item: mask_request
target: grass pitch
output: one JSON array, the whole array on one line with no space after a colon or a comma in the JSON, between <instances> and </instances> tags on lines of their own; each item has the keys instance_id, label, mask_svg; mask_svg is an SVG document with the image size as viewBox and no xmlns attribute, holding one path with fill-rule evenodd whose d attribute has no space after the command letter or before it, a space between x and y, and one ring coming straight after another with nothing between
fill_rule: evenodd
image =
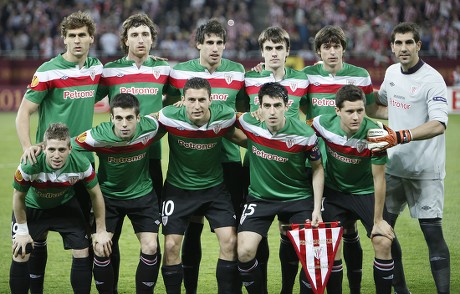
<instances>
[{"instance_id":1,"label":"grass pitch","mask_svg":"<svg viewBox=\"0 0 460 294\"><path fill-rule=\"evenodd\" d=\"M0 154L0 191L3 191L0 201L0 293L9 293L9 270L11 259L11 232L12 186L13 174L19 162L19 158L22 152L16 134L14 122L16 113L0 113L0 124L3 125L2 142ZM451 293L460 293L460 244L459 239L460 226L458 220L455 216L460 210L460 202L457 197L460 193L460 185L458 179L460 175L460 115L450 115L447 133L447 175L445 183L445 204L443 224L445 237L449 246L451 257ZM396 229L403 251L403 258L407 282L413 294L431 294L437 292L431 275L427 248L417 221L410 218L407 209L398 220ZM71 252L63 250L62 240L58 234L50 232L48 240L48 260L45 281L45 293L71 293L70 280L70 274ZM135 293L135 284L134 276L138 261L139 244L128 219L126 220L120 242L122 260L119 287L119 293ZM209 227L205 226L202 237L203 255L201 266L198 293L217 293L215 271L218 254L218 245L216 236L210 232ZM280 282L281 278L278 258L279 238L276 221L269 232L270 254L268 283L270 293L279 293L281 287ZM362 293L375 293L372 272L373 250L369 240L365 235L365 230L361 225L359 229L364 253ZM162 278L160 274L155 291L159 293L165 293ZM94 120L95 124L108 119L108 114L96 114ZM163 171L167 169L167 146L164 150ZM347 280L344 274L344 292L347 293ZM295 286L294 293L298 292L298 285ZM93 293L97 292L93 284ZM32 130L36 129L33 125Z\"/></svg>"}]
</instances>

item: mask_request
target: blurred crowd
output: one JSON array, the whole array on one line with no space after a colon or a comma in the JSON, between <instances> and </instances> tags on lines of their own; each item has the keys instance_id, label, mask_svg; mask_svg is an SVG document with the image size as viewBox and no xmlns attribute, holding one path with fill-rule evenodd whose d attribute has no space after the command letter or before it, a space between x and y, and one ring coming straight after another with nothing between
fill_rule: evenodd
<instances>
[{"instance_id":1,"label":"blurred crowd","mask_svg":"<svg viewBox=\"0 0 460 294\"><path fill-rule=\"evenodd\" d=\"M349 39L347 54L371 58L377 64L388 64L389 35L393 26L402 21L412 21L420 26L422 34L422 55L433 55L443 58L457 59L459 52L460 17L460 0L340 0L159 0L18 0L14 1L0 1L0 55L18 58L50 58L64 50L59 30L59 24L64 16L78 10L88 11L97 23L97 36L91 54L97 57L113 57L122 55L119 44L119 29L123 20L133 13L144 12L150 16L158 26L159 34L154 54L176 59L188 59L199 55L194 48L193 33L196 27L211 17L219 18L227 27L228 37L225 57L243 59L259 58L257 39L259 33L267 26L278 25L290 32L294 54L307 58L313 58L312 41L317 31L326 24L340 25L345 31Z\"/></svg>"}]
</instances>

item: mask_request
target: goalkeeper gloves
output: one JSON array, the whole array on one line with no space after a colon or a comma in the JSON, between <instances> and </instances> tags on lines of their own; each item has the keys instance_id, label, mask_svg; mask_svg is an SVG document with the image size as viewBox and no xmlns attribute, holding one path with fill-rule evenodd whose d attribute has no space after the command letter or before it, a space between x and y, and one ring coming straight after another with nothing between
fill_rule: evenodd
<instances>
[{"instance_id":1,"label":"goalkeeper gloves","mask_svg":"<svg viewBox=\"0 0 460 294\"><path fill-rule=\"evenodd\" d=\"M410 130L405 130L395 131L387 126L382 124L381 127L388 132L388 135L382 136L372 137L368 137L367 140L369 143L369 149L373 150L373 153L382 151L392 147L398 144L404 144L409 142L413 139Z\"/></svg>"}]
</instances>

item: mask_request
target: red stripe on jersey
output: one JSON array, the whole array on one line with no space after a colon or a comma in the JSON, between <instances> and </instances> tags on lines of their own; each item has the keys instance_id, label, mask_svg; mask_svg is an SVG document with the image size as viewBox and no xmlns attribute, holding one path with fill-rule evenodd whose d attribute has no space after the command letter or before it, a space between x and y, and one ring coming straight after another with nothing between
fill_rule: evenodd
<instances>
[{"instance_id":1,"label":"red stripe on jersey","mask_svg":"<svg viewBox=\"0 0 460 294\"><path fill-rule=\"evenodd\" d=\"M95 174L94 168L90 176L87 177L83 180L86 182L91 182L96 176L96 172Z\"/></svg>"},{"instance_id":2,"label":"red stripe on jersey","mask_svg":"<svg viewBox=\"0 0 460 294\"><path fill-rule=\"evenodd\" d=\"M75 185L69 182L54 182L50 181L42 182L33 181L31 184L32 187L39 189L61 188L67 188L72 186Z\"/></svg>"},{"instance_id":3,"label":"red stripe on jersey","mask_svg":"<svg viewBox=\"0 0 460 294\"><path fill-rule=\"evenodd\" d=\"M268 139L261 136L257 136L250 132L246 130L242 129L249 139L260 145L273 149L274 149L285 152L297 153L306 152L310 151L313 147L314 146L306 146L295 144L291 147L288 147L286 142L275 140Z\"/></svg>"},{"instance_id":4,"label":"red stripe on jersey","mask_svg":"<svg viewBox=\"0 0 460 294\"><path fill-rule=\"evenodd\" d=\"M360 152L355 148L350 147L352 146L345 146L336 144L326 140L324 140L326 143L328 147L337 152L348 155L363 157L369 157L371 156L371 152L370 150L366 148L361 152Z\"/></svg>"},{"instance_id":5,"label":"red stripe on jersey","mask_svg":"<svg viewBox=\"0 0 460 294\"><path fill-rule=\"evenodd\" d=\"M77 144L86 150L104 154L124 154L139 151L145 149L154 141L154 138L150 139L144 143L140 142L135 144L124 146L114 146L107 143L106 147L101 147L93 146L85 142L79 142L76 138L75 140Z\"/></svg>"},{"instance_id":6,"label":"red stripe on jersey","mask_svg":"<svg viewBox=\"0 0 460 294\"><path fill-rule=\"evenodd\" d=\"M118 85L122 84L141 83L147 83L145 82L153 83L166 84L168 80L169 76L167 75L160 75L158 79L152 74L134 74L130 75L125 75L121 77L114 76L112 77L105 77L101 78L101 85L106 86Z\"/></svg>"},{"instance_id":7,"label":"red stripe on jersey","mask_svg":"<svg viewBox=\"0 0 460 294\"><path fill-rule=\"evenodd\" d=\"M224 79L212 78L208 78L210 79L207 79L211 86L211 89L218 88L223 88L228 89L237 90L239 91L244 85L244 81L233 80L230 84ZM170 84L176 88L179 89L183 89L187 79L179 79L171 77L170 78ZM213 90L212 93L216 93Z\"/></svg>"},{"instance_id":8,"label":"red stripe on jersey","mask_svg":"<svg viewBox=\"0 0 460 294\"><path fill-rule=\"evenodd\" d=\"M207 130L180 130L177 128L164 125L163 125L167 131L169 133L176 136L187 138L215 138L224 136L229 130L232 127L223 128L216 130L211 129Z\"/></svg>"},{"instance_id":9,"label":"red stripe on jersey","mask_svg":"<svg viewBox=\"0 0 460 294\"><path fill-rule=\"evenodd\" d=\"M311 84L309 86L310 88L309 93L316 94L316 93L320 94L324 93L325 94L334 94L335 96L336 92L344 85L338 84L323 84L319 85ZM362 89L365 94L368 94L373 92L373 88L370 84L366 86L357 86Z\"/></svg>"}]
</instances>

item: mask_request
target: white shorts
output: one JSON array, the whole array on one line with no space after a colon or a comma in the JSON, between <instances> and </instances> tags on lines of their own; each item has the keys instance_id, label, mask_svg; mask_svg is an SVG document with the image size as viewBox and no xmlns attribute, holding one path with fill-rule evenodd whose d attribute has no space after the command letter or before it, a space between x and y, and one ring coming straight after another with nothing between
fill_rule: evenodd
<instances>
[{"instance_id":1,"label":"white shorts","mask_svg":"<svg viewBox=\"0 0 460 294\"><path fill-rule=\"evenodd\" d=\"M439 179L427 180L408 179L386 174L386 206L389 213L398 214L404 210L406 202L410 210L411 217L419 219L430 218L442 218L443 214L444 196L444 181Z\"/></svg>"}]
</instances>

